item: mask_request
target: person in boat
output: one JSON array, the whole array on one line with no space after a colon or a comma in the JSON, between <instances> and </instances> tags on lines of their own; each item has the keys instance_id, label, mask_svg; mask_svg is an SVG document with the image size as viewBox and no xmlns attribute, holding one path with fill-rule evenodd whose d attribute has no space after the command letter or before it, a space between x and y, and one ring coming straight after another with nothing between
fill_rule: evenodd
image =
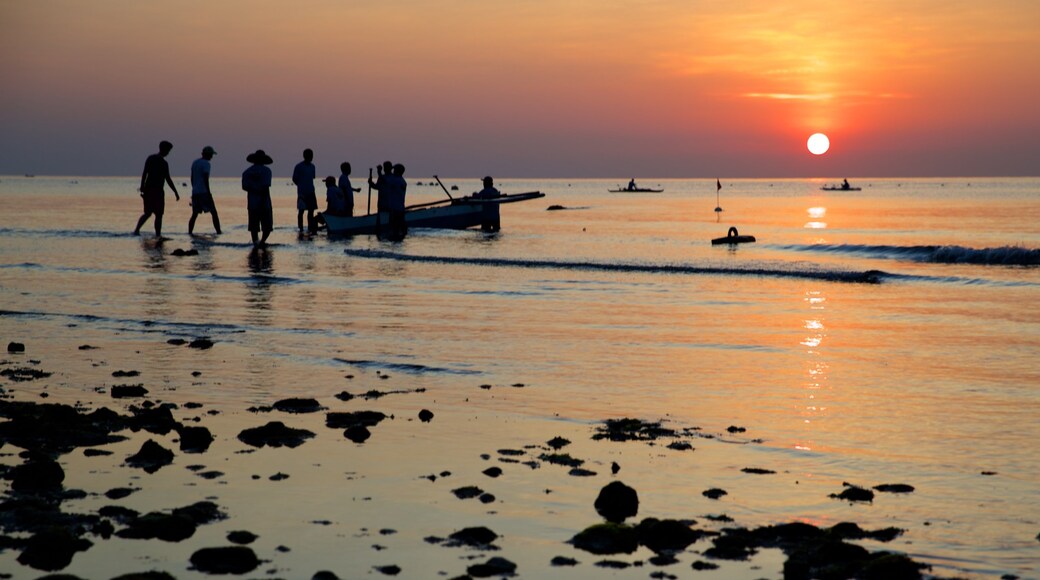
<instances>
[{"instance_id":1,"label":"person in boat","mask_svg":"<svg viewBox=\"0 0 1040 580\"><path fill-rule=\"evenodd\" d=\"M841 189L845 190L849 190L850 189L850 185L846 177L841 184Z\"/></svg>"},{"instance_id":2,"label":"person in boat","mask_svg":"<svg viewBox=\"0 0 1040 580\"><path fill-rule=\"evenodd\" d=\"M633 191L637 189L637 186L635 181L633 177L628 184L627 189L629 191Z\"/></svg>"},{"instance_id":3,"label":"person in boat","mask_svg":"<svg viewBox=\"0 0 1040 580\"><path fill-rule=\"evenodd\" d=\"M212 146L205 146L202 150L200 158L194 161L191 167L192 201L192 215L188 223L188 234L192 234L198 216L203 213L211 213L213 225L216 233L220 235L221 231L218 215L212 195L210 186L211 161L216 152Z\"/></svg>"},{"instance_id":4,"label":"person in boat","mask_svg":"<svg viewBox=\"0 0 1040 580\"><path fill-rule=\"evenodd\" d=\"M303 160L295 166L292 178L292 182L297 186L298 230L303 231L303 218L305 211L308 219L308 230L313 232L315 228L314 213L317 209L317 202L314 181L316 177L316 169L313 163L313 151L308 148L303 151Z\"/></svg>"},{"instance_id":5,"label":"person in boat","mask_svg":"<svg viewBox=\"0 0 1040 580\"><path fill-rule=\"evenodd\" d=\"M326 187L326 195L327 207L324 213L336 216L348 216L352 215L348 208L345 196L345 192L337 185L336 178L332 176L327 176L324 180Z\"/></svg>"},{"instance_id":6,"label":"person in boat","mask_svg":"<svg viewBox=\"0 0 1040 580\"><path fill-rule=\"evenodd\" d=\"M481 230L487 232L496 232L500 230L500 204L496 203L483 204L482 211ZM501 197L501 193L498 189L494 187L494 182L492 176L486 176L482 179L483 189L472 196L479 199L495 199Z\"/></svg>"},{"instance_id":7,"label":"person in boat","mask_svg":"<svg viewBox=\"0 0 1040 580\"><path fill-rule=\"evenodd\" d=\"M344 162L340 164L341 174L338 181L338 186L344 196L347 210L344 215L349 216L353 215L354 204L353 195L356 192L360 192L362 188L353 188L349 178L352 168L350 162Z\"/></svg>"},{"instance_id":8,"label":"person in boat","mask_svg":"<svg viewBox=\"0 0 1040 580\"><path fill-rule=\"evenodd\" d=\"M274 161L261 148L246 157L246 161L253 164L242 173L242 189L247 192L248 226L254 246L258 248L264 246L273 228L273 210L270 193L270 189L272 181L272 171L268 166ZM262 238L258 235L262 231Z\"/></svg>"},{"instance_id":9,"label":"person in boat","mask_svg":"<svg viewBox=\"0 0 1040 580\"><path fill-rule=\"evenodd\" d=\"M149 217L154 216L154 228L156 237L161 237L161 233L165 202L164 191L164 185L169 184L178 202L180 198L175 185L171 178L168 163L165 159L174 146L168 141L164 140L159 143L159 152L151 155L146 160L139 190L143 199L143 213L140 217L134 231L134 235L139 235L142 227Z\"/></svg>"}]
</instances>

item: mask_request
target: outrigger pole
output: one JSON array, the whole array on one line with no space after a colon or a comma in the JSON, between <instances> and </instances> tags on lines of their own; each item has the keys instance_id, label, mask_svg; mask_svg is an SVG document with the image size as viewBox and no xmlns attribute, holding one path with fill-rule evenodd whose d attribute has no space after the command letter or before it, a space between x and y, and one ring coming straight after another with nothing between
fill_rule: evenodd
<instances>
[{"instance_id":1,"label":"outrigger pole","mask_svg":"<svg viewBox=\"0 0 1040 580\"><path fill-rule=\"evenodd\" d=\"M446 188L437 175L434 175L434 177L437 181L448 197L449 199L453 200L453 199L447 188Z\"/></svg>"}]
</instances>

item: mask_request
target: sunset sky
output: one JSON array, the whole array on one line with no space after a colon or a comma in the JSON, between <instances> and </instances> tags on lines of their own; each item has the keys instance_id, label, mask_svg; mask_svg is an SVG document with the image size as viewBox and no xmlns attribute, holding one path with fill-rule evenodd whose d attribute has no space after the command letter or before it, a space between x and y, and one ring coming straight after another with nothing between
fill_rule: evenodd
<instances>
[{"instance_id":1,"label":"sunset sky","mask_svg":"<svg viewBox=\"0 0 1040 580\"><path fill-rule=\"evenodd\" d=\"M275 159L274 173L287 175L305 147L313 148L319 173L334 173L342 160L352 161L357 176L382 159L404 162L411 176L596 177L760 177L1037 175L1040 161L1040 3L1035 0L871 0L863 2L797 1L599 0L490 2L486 0L274 1L0 0L0 174L135 175L162 138L174 142L170 167L181 176L205 144L216 147L215 175L238 175L245 167L245 154L262 147ZM815 131L829 135L832 149L820 157L808 153L805 140Z\"/></svg>"}]
</instances>

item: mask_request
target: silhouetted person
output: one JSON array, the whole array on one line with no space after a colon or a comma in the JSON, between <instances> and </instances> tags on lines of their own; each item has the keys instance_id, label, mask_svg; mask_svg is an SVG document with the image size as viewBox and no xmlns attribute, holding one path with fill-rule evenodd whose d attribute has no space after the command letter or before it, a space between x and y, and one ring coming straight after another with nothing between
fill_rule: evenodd
<instances>
[{"instance_id":1,"label":"silhouetted person","mask_svg":"<svg viewBox=\"0 0 1040 580\"><path fill-rule=\"evenodd\" d=\"M140 190L143 201L143 212L134 231L134 235L139 235L141 228L149 217L155 216L154 222L155 234L160 238L165 204L164 191L164 185L169 184L179 202L179 194L171 178L168 164L165 158L173 148L172 143L164 140L159 143L159 152L151 155L146 159L142 176Z\"/></svg>"},{"instance_id":2,"label":"silhouetted person","mask_svg":"<svg viewBox=\"0 0 1040 580\"><path fill-rule=\"evenodd\" d=\"M344 193L340 187L336 184L336 179L332 176L327 176L324 180L326 187L326 195L327 207L325 213L329 215L340 216L348 216L350 215Z\"/></svg>"},{"instance_id":3,"label":"silhouetted person","mask_svg":"<svg viewBox=\"0 0 1040 580\"><path fill-rule=\"evenodd\" d=\"M500 228L500 217L499 208L500 204L496 203L485 203L482 208L481 229L486 232L497 232ZM483 189L474 195L475 198L482 199L495 199L501 197L501 192L494 187L493 177L487 176L482 179Z\"/></svg>"},{"instance_id":4,"label":"silhouetted person","mask_svg":"<svg viewBox=\"0 0 1040 580\"><path fill-rule=\"evenodd\" d=\"M211 213L214 229L217 234L221 233L219 218L212 195L210 187L211 160L216 153L213 147L207 146L202 149L201 157L193 162L191 169L192 199L192 214L188 224L188 233L192 234L198 216L203 213Z\"/></svg>"},{"instance_id":5,"label":"silhouetted person","mask_svg":"<svg viewBox=\"0 0 1040 580\"><path fill-rule=\"evenodd\" d=\"M317 209L317 202L314 181L316 177L316 169L313 163L313 152L310 148L303 150L303 160L295 166L292 178L292 182L296 185L297 189L298 229L303 232L303 216L306 211L308 219L308 230L313 232L315 228L314 213Z\"/></svg>"},{"instance_id":6,"label":"silhouetted person","mask_svg":"<svg viewBox=\"0 0 1040 580\"><path fill-rule=\"evenodd\" d=\"M633 191L637 189L637 186L635 181L633 177L626 188L630 191Z\"/></svg>"},{"instance_id":7,"label":"silhouetted person","mask_svg":"<svg viewBox=\"0 0 1040 580\"><path fill-rule=\"evenodd\" d=\"M850 185L846 177L844 180L843 178L842 186L841 184L842 189L846 190L850 189Z\"/></svg>"},{"instance_id":8,"label":"silhouetted person","mask_svg":"<svg viewBox=\"0 0 1040 580\"><path fill-rule=\"evenodd\" d=\"M264 246L273 228L273 209L270 194L270 189L272 182L272 172L268 166L274 161L261 149L247 156L246 161L253 164L242 173L242 189L247 192L248 226L254 246L259 247ZM258 233L262 230L262 237L258 239Z\"/></svg>"},{"instance_id":9,"label":"silhouetted person","mask_svg":"<svg viewBox=\"0 0 1040 580\"><path fill-rule=\"evenodd\" d=\"M396 239L402 239L407 233L407 228L405 214L405 202L407 183L403 177L405 170L404 165L399 163L394 165L392 175L384 176L388 184L388 190L387 209L389 213L389 220L391 236Z\"/></svg>"},{"instance_id":10,"label":"silhouetted person","mask_svg":"<svg viewBox=\"0 0 1040 580\"><path fill-rule=\"evenodd\" d=\"M353 192L361 192L361 188L353 188L349 178L352 170L350 162L344 162L340 164L341 174L338 181L338 186L344 195L346 206L346 216L353 216L354 203Z\"/></svg>"},{"instance_id":11,"label":"silhouetted person","mask_svg":"<svg viewBox=\"0 0 1040 580\"><path fill-rule=\"evenodd\" d=\"M376 166L377 175L375 183L369 178L369 184L372 188L377 190L377 212L384 212L388 211L388 196L384 192L387 188L384 178L384 176L390 176L393 170L393 166L392 162L388 160L383 162L381 166Z\"/></svg>"}]
</instances>

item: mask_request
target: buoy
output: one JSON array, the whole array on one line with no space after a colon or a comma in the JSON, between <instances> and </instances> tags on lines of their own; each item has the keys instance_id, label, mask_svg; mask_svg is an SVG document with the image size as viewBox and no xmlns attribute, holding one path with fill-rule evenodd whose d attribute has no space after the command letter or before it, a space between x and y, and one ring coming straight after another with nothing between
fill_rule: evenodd
<instances>
[{"instance_id":1,"label":"buoy","mask_svg":"<svg viewBox=\"0 0 1040 580\"><path fill-rule=\"evenodd\" d=\"M740 235L736 227L730 227L728 231L727 236L713 239L711 240L712 245L730 244L734 244L755 242L756 240L755 236L744 235Z\"/></svg>"}]
</instances>

